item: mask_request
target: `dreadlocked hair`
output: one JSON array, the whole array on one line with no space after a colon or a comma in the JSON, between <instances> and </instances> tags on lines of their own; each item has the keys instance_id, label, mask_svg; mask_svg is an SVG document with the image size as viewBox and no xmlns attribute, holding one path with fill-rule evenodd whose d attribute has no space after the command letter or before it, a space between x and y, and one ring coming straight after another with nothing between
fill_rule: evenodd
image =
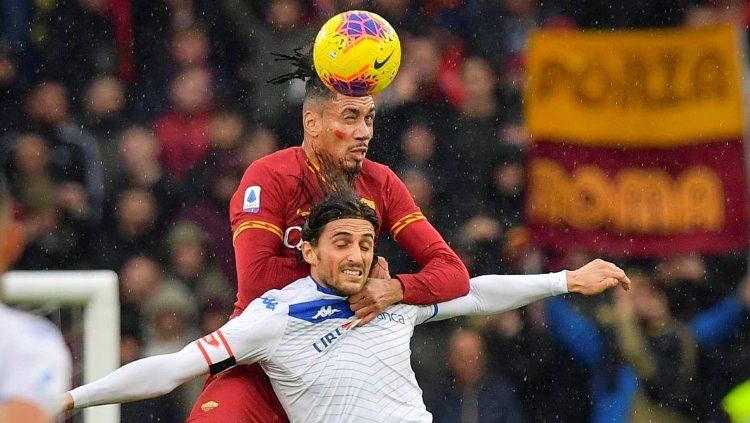
<instances>
[{"instance_id":1,"label":"dreadlocked hair","mask_svg":"<svg viewBox=\"0 0 750 423\"><path fill-rule=\"evenodd\" d=\"M310 53L303 53L303 47L294 49L294 55L273 52L271 53L275 58L274 60L278 62L289 62L293 65L294 70L271 79L266 83L277 84L282 84L295 79L305 81L305 100L314 97L322 97L331 99L335 98L335 93L326 87L318 76L315 70L312 57Z\"/></svg>"}]
</instances>

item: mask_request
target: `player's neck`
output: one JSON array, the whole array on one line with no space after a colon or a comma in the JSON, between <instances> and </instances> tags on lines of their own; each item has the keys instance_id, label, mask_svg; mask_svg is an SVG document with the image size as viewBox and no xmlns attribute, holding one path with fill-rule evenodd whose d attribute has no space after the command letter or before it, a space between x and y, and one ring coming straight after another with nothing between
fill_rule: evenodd
<instances>
[{"instance_id":1,"label":"player's neck","mask_svg":"<svg viewBox=\"0 0 750 423\"><path fill-rule=\"evenodd\" d=\"M307 159L316 169L320 169L320 163L315 152L313 148L313 142L306 137L303 141L302 146L303 151Z\"/></svg>"}]
</instances>

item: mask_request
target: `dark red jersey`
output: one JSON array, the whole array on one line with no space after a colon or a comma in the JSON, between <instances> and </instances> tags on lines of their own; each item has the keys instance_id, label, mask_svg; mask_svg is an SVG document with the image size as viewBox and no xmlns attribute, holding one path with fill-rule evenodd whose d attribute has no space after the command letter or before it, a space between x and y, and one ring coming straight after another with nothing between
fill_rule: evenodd
<instances>
[{"instance_id":1,"label":"dark red jersey","mask_svg":"<svg viewBox=\"0 0 750 423\"><path fill-rule=\"evenodd\" d=\"M298 259L297 250L301 243L301 227L312 206L322 199L323 195L316 169L306 157L302 147L293 147L276 152L253 162L246 171L230 205L230 216L238 273L238 295L234 315L239 314L250 302L270 289L279 289L296 280L309 274L309 266ZM381 229L387 230L410 256L418 262L422 269L419 273L396 275L404 287L404 302L410 304L431 304L448 300L467 294L469 289L469 277L465 266L426 219L414 202L402 181L386 166L365 159L353 188L362 200L377 211Z\"/></svg>"}]
</instances>

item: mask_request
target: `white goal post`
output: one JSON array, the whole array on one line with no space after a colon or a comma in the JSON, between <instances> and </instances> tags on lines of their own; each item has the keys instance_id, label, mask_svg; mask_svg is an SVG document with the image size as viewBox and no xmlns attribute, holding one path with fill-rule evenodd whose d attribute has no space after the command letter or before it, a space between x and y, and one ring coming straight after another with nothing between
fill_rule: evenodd
<instances>
[{"instance_id":1,"label":"white goal post","mask_svg":"<svg viewBox=\"0 0 750 423\"><path fill-rule=\"evenodd\" d=\"M79 305L83 307L83 381L87 383L106 375L119 367L120 318L118 278L114 271L15 271L7 273L2 279L3 297L5 301L11 303ZM120 419L120 405L110 405L84 409L84 422L89 423L118 423Z\"/></svg>"}]
</instances>

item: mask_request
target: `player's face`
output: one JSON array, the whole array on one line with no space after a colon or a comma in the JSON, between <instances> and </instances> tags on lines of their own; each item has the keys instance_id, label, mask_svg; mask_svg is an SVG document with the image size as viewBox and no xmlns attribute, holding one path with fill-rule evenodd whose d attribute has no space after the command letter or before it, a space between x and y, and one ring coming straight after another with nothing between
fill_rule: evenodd
<instances>
[{"instance_id":1,"label":"player's face","mask_svg":"<svg viewBox=\"0 0 750 423\"><path fill-rule=\"evenodd\" d=\"M366 282L373 259L375 235L374 229L371 223L363 219L347 218L331 221L325 226L315 247L307 242L303 243L303 255L305 259L311 266L311 275L321 284L342 296L346 296L358 293Z\"/></svg>"},{"instance_id":2,"label":"player's face","mask_svg":"<svg viewBox=\"0 0 750 423\"><path fill-rule=\"evenodd\" d=\"M348 171L356 171L360 170L369 147L369 143L373 136L373 123L375 115L375 105L372 96L360 97L350 97L337 94L336 99L327 103L323 110L322 117L322 131L317 143L317 150L330 158L336 163L342 163Z\"/></svg>"}]
</instances>

